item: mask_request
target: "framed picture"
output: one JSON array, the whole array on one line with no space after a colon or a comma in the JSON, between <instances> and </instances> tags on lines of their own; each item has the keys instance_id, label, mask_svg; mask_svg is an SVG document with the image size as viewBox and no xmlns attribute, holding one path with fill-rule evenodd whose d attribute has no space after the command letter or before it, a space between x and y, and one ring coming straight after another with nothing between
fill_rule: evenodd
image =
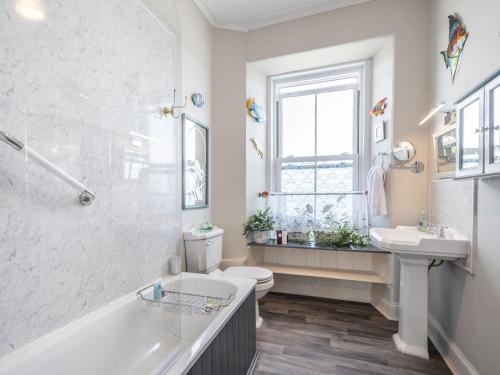
<instances>
[{"instance_id":1,"label":"framed picture","mask_svg":"<svg viewBox=\"0 0 500 375\"><path fill-rule=\"evenodd\" d=\"M374 127L374 139L376 143L380 142L386 139L385 132L385 121L376 121Z\"/></svg>"},{"instance_id":2,"label":"framed picture","mask_svg":"<svg viewBox=\"0 0 500 375\"><path fill-rule=\"evenodd\" d=\"M456 127L448 128L443 132L435 135L434 138L436 157L437 171L439 178L444 178L455 177L456 165L457 143L457 138Z\"/></svg>"},{"instance_id":3,"label":"framed picture","mask_svg":"<svg viewBox=\"0 0 500 375\"><path fill-rule=\"evenodd\" d=\"M196 209L208 207L209 157L209 128L200 122L184 114L182 118L182 139L183 143L182 160L182 178L183 182L182 201L183 210L192 209Z\"/></svg>"}]
</instances>

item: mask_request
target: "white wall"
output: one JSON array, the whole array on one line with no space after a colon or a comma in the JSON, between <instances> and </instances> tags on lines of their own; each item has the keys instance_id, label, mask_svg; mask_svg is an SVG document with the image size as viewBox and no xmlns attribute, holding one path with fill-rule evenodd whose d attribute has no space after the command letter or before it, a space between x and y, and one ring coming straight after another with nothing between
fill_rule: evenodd
<instances>
[{"instance_id":1,"label":"white wall","mask_svg":"<svg viewBox=\"0 0 500 375\"><path fill-rule=\"evenodd\" d=\"M389 104L384 114L377 117L369 116L370 140L370 163L377 153L383 153L390 154L392 148L394 136L393 116L394 108L394 97L393 93L394 87L394 76L395 72L394 65L394 37L385 42L373 57L371 67L371 88L372 86L371 101L373 104L387 96ZM386 139L380 142L376 143L374 139L374 126L378 121L383 121L387 124L385 128L386 134ZM390 226L390 216L379 216L372 218L371 225L379 227ZM389 209L391 206L391 174L388 172L386 183L387 204ZM378 157L376 163L381 164L383 160L386 167L390 161L389 157Z\"/></svg>"},{"instance_id":2,"label":"white wall","mask_svg":"<svg viewBox=\"0 0 500 375\"><path fill-rule=\"evenodd\" d=\"M500 237L498 229L500 225L500 179L479 180L477 217L478 223L475 275L471 275L454 265L447 265L431 271L430 296L430 311L449 337L465 355L479 373L483 375L491 375L498 374L500 370L498 359L498 337L500 337L500 326L498 319L500 308L500 282L498 276L500 265L499 249ZM500 3L496 0L487 0L479 2L464 0L441 0L432 4L432 30L433 40L432 49L433 103L443 100L449 105L492 72L500 68L500 44L498 15L500 14ZM443 59L439 51L446 49L448 33L447 15L457 13L462 19L470 35L465 47L460 68L455 84L451 84L449 71L445 70ZM431 134L443 130L442 116L438 115L429 130L428 143L432 144ZM433 164L429 170L431 181L435 176L436 168ZM429 160L435 160L434 150L429 148ZM453 227L453 222L441 223Z\"/></svg>"},{"instance_id":3,"label":"white wall","mask_svg":"<svg viewBox=\"0 0 500 375\"><path fill-rule=\"evenodd\" d=\"M376 117L370 116L370 163L377 153L384 153L390 155L394 142L394 120L395 102L394 98L395 54L395 42L394 37L384 42L384 43L373 57L371 66L372 102L373 104L387 96L388 107L383 115ZM373 285L371 295L371 303L381 311L389 318L394 319L398 319L399 283L400 263L396 256L389 256L382 261L389 261L388 266L391 270L394 282L389 289L384 285ZM385 184L387 205L389 216L379 216L371 218L371 225L377 227L390 227L395 219L395 214L400 210L396 207L393 207L392 203L393 199L392 186L398 182L394 175L388 171ZM385 121L386 140L376 143L374 137L374 124L379 121ZM390 156L377 157L376 163L380 164L383 160L386 167L390 162Z\"/></svg>"},{"instance_id":4,"label":"white wall","mask_svg":"<svg viewBox=\"0 0 500 375\"><path fill-rule=\"evenodd\" d=\"M182 94L188 98L188 106L185 110L185 113L200 121L211 128L212 85L212 37L213 29L199 9L192 0L176 1L182 40L182 63L181 67L182 73ZM184 210L182 213L182 229L183 231L201 223L205 217L209 220L211 219L211 208L212 200L210 195L209 208L193 210ZM191 95L195 92L201 93L204 97L206 105L199 109L191 103ZM211 189L209 183L209 193L211 196ZM208 139L211 139L211 133Z\"/></svg>"},{"instance_id":5,"label":"white wall","mask_svg":"<svg viewBox=\"0 0 500 375\"><path fill-rule=\"evenodd\" d=\"M258 197L259 192L267 190L266 179L267 172L266 165L266 161L268 157L267 142L267 128L270 122L258 123L248 114L246 117L246 215L248 216L253 214L255 210L265 208L266 204L265 199ZM246 81L246 98L255 97L256 103L262 106L264 113L267 113L267 106L268 102L267 93L267 76L262 72L253 64L247 64ZM254 137L259 143L264 153L262 160L249 140Z\"/></svg>"},{"instance_id":6,"label":"white wall","mask_svg":"<svg viewBox=\"0 0 500 375\"><path fill-rule=\"evenodd\" d=\"M212 214L214 224L225 230L223 242L223 258L228 259L246 258L247 253L246 242L242 234L242 225L246 219L246 155L246 105L246 34L241 32L229 31L215 29L214 34L212 69L213 84L212 89L212 121L213 125L212 140L212 195L213 199Z\"/></svg>"}]
</instances>

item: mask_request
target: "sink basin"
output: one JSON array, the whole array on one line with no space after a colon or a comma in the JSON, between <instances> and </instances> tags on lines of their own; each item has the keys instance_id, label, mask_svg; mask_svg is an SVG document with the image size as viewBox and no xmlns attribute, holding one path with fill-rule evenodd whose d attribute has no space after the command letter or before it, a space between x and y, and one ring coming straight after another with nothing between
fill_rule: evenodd
<instances>
[{"instance_id":1,"label":"sink basin","mask_svg":"<svg viewBox=\"0 0 500 375\"><path fill-rule=\"evenodd\" d=\"M431 233L425 233L418 231L416 227L404 226L399 226L395 228L372 228L370 231L370 236L375 246L377 247L397 254L419 256L432 259L440 259L449 260L466 257L469 251L469 241L452 229L445 229L445 238L443 239Z\"/></svg>"},{"instance_id":2,"label":"sink basin","mask_svg":"<svg viewBox=\"0 0 500 375\"><path fill-rule=\"evenodd\" d=\"M456 231L446 228L443 239L433 234L419 232L416 227L400 226L393 229L387 228L371 228L370 235L372 242L376 247L397 254L401 265L400 280L399 325L398 333L392 337L398 350L404 353L429 359L428 346L428 276L431 260L453 260L466 257L470 247L468 240L459 235Z\"/></svg>"}]
</instances>

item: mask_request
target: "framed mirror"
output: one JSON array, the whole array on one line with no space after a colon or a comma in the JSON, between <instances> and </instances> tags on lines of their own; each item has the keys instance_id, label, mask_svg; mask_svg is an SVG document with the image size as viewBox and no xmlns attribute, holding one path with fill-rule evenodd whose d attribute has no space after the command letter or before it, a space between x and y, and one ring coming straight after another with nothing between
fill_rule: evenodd
<instances>
[{"instance_id":1,"label":"framed mirror","mask_svg":"<svg viewBox=\"0 0 500 375\"><path fill-rule=\"evenodd\" d=\"M449 128L445 131L439 134L435 135L434 139L435 141L435 145L437 169L437 173L440 178L453 177L455 176L456 165L457 143L457 137L456 128L452 127L454 128Z\"/></svg>"},{"instance_id":2,"label":"framed mirror","mask_svg":"<svg viewBox=\"0 0 500 375\"><path fill-rule=\"evenodd\" d=\"M209 153L208 147L209 143L209 128L196 120L184 114L182 117L182 137L183 147L182 162L183 170L182 174L183 180L183 187L182 191L183 201L183 210L195 209L208 207L208 193L209 171L208 167Z\"/></svg>"}]
</instances>

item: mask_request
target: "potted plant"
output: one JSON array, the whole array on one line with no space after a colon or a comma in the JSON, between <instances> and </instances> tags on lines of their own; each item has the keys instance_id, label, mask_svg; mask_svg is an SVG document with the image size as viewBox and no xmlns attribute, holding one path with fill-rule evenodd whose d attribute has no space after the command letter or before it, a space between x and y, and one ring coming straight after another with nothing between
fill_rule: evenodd
<instances>
[{"instance_id":1,"label":"potted plant","mask_svg":"<svg viewBox=\"0 0 500 375\"><path fill-rule=\"evenodd\" d=\"M270 208L263 210L257 210L254 214L249 217L247 221L244 225L244 236L248 238L248 236L252 233L254 238L254 242L259 243L266 243L268 239L268 231L272 230L275 222L270 212Z\"/></svg>"},{"instance_id":2,"label":"potted plant","mask_svg":"<svg viewBox=\"0 0 500 375\"><path fill-rule=\"evenodd\" d=\"M317 241L318 244L325 246L329 246L339 248L349 248L358 249L366 247L370 245L370 240L368 236L364 235L356 228L350 225L349 221L339 221L333 220L329 231L323 232Z\"/></svg>"}]
</instances>

